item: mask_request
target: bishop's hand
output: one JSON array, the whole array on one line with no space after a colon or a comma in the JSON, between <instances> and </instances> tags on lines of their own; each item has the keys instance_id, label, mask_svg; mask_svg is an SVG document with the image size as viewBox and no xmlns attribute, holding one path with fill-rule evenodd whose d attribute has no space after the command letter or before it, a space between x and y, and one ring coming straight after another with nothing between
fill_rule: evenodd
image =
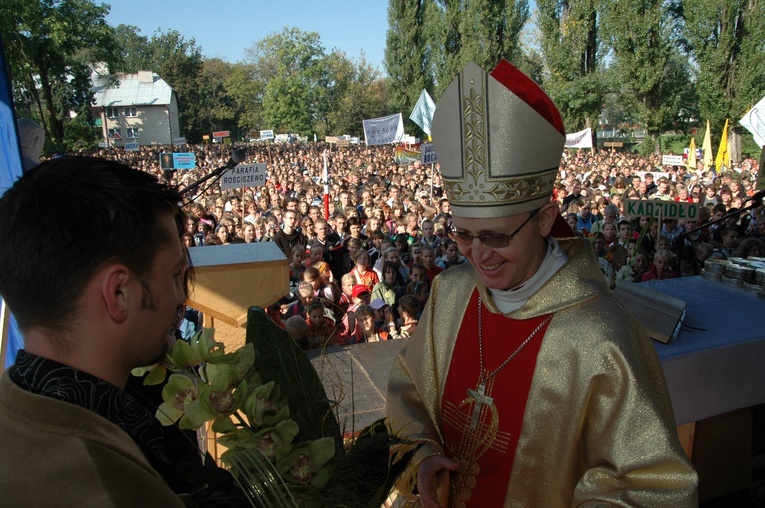
<instances>
[{"instance_id":1,"label":"bishop's hand","mask_svg":"<svg viewBox=\"0 0 765 508\"><path fill-rule=\"evenodd\" d=\"M459 463L449 458L442 455L433 455L423 460L419 465L417 477L417 485L421 503L424 507L431 508L440 508L436 489L437 483L437 476L440 471L445 470L453 471L459 469Z\"/></svg>"}]
</instances>

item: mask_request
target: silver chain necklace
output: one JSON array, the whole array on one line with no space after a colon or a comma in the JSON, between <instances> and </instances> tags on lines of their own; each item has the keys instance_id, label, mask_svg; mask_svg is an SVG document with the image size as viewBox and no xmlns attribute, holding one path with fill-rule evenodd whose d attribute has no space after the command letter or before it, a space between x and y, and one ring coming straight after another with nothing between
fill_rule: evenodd
<instances>
[{"instance_id":1,"label":"silver chain necklace","mask_svg":"<svg viewBox=\"0 0 765 508\"><path fill-rule=\"evenodd\" d=\"M486 387L486 383L502 370L533 338L552 318L552 314L540 323L509 357L502 362L496 369L484 377L484 361L482 343L482 301L479 295L478 302L479 359L480 362L479 383L475 390L469 389L467 391L468 397L472 397L475 401L471 421L471 428L476 428L484 404L490 405L493 404L493 398L485 394Z\"/></svg>"}]
</instances>

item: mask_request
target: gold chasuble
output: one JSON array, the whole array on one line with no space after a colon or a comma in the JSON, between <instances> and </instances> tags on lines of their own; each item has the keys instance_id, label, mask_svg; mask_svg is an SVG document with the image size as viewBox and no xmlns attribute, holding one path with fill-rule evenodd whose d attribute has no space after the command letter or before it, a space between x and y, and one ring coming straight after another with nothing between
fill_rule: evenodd
<instances>
[{"instance_id":1,"label":"gold chasuble","mask_svg":"<svg viewBox=\"0 0 765 508\"><path fill-rule=\"evenodd\" d=\"M509 320L502 315L489 312L478 303L479 297L478 290L473 290L456 342L442 401L443 429L446 455L458 461L461 467L451 482L452 504L457 507L482 507L489 506L505 496L523 420L524 412L538 353L549 319L546 315L526 320ZM479 351L483 354L483 372L480 372ZM464 362L464 358L476 358L472 363ZM478 316L480 306L481 315L480 336ZM485 384L483 390L475 389ZM473 415L478 417L473 425ZM536 331L528 342L523 343Z\"/></svg>"},{"instance_id":2,"label":"gold chasuble","mask_svg":"<svg viewBox=\"0 0 765 508\"><path fill-rule=\"evenodd\" d=\"M419 462L434 454L449 457L461 464L457 472L442 471L438 477L438 495L442 507L599 507L604 506L665 508L696 507L697 476L680 446L660 362L646 333L611 293L597 263L591 244L585 239L557 239L569 261L519 309L503 316L469 264L447 269L434 279L432 289L417 329L395 361L388 386L386 413L393 431L423 443L404 482L411 481ZM538 333L494 376L489 378L541 323ZM478 298L482 300L481 327L478 326ZM479 411L475 428L470 428L476 405ZM483 377L479 373L483 348Z\"/></svg>"}]
</instances>

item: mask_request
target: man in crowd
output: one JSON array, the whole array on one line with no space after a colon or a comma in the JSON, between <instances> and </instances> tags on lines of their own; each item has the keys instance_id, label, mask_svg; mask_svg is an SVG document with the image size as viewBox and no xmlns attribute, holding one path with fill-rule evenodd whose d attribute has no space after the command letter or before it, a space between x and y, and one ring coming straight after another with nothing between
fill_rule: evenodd
<instances>
[{"instance_id":1,"label":"man in crowd","mask_svg":"<svg viewBox=\"0 0 765 508\"><path fill-rule=\"evenodd\" d=\"M44 163L24 174L0 200L0 293L16 316L24 338L24 349L18 353L15 364L0 377L0 433L4 437L0 455L0 490L7 506L76 506L87 504L110 506L184 506L157 472L169 468L160 426L154 414L124 389L132 369L159 361L173 338L184 309L187 257L179 239L184 221L179 208L180 194L157 182L155 177L112 161L64 156ZM63 212L69 219L60 221Z\"/></svg>"},{"instance_id":2,"label":"man in crowd","mask_svg":"<svg viewBox=\"0 0 765 508\"><path fill-rule=\"evenodd\" d=\"M588 241L572 236L550 199L566 135L557 109L536 84L504 60L490 75L470 62L441 96L433 121L433 135L454 217L450 234L470 263L444 271L436 279L416 332L394 364L389 383L386 411L394 431L423 443L415 458L418 491L423 506L513 506L632 505L678 507L696 505L697 476L678 442L671 405L657 354L645 332L610 293Z\"/></svg>"},{"instance_id":3,"label":"man in crowd","mask_svg":"<svg viewBox=\"0 0 765 508\"><path fill-rule=\"evenodd\" d=\"M298 212L295 210L284 210L283 216L284 224L282 228L275 233L273 240L282 251L288 259L290 259L292 249L296 246L306 247L307 241L306 236L296 229L298 224Z\"/></svg>"}]
</instances>

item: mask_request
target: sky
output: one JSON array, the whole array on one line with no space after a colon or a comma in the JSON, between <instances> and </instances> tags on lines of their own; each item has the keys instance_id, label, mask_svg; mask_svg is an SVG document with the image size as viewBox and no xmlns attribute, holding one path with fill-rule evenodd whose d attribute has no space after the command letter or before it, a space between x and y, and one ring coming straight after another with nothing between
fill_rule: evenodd
<instances>
[{"instance_id":1,"label":"sky","mask_svg":"<svg viewBox=\"0 0 765 508\"><path fill-rule=\"evenodd\" d=\"M158 28L165 32L174 28L187 39L194 38L205 57L217 57L232 63L243 61L246 50L271 33L279 32L286 26L318 32L326 53L336 48L358 62L363 51L368 63L385 74L383 65L387 24L387 1L375 0L364 2L345 0L221 0L217 1L185 0L103 0L112 7L106 21L113 27L122 24L137 26L143 36L150 37Z\"/></svg>"}]
</instances>

